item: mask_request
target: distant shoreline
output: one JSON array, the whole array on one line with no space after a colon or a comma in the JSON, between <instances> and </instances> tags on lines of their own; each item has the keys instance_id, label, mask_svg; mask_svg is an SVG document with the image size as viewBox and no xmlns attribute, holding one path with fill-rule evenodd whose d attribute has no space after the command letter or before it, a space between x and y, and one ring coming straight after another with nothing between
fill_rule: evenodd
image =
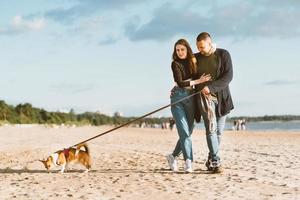
<instances>
[{"instance_id":1,"label":"distant shoreline","mask_svg":"<svg viewBox=\"0 0 300 200\"><path fill-rule=\"evenodd\" d=\"M253 117L245 116L233 117L229 117L227 121L231 121L233 122L235 120L244 119L249 122L258 122L279 121L300 121L300 116L298 115L266 115L264 116L257 116Z\"/></svg>"},{"instance_id":2,"label":"distant shoreline","mask_svg":"<svg viewBox=\"0 0 300 200\"><path fill-rule=\"evenodd\" d=\"M251 121L246 122L246 130L249 131L288 131L290 132L295 131L299 132L300 130L300 120L282 121L276 120L278 121ZM226 121L225 128L225 130L240 132L244 132L243 131L239 131L233 130L233 121ZM203 123L201 123L196 125L196 127L200 129L204 129L204 127Z\"/></svg>"}]
</instances>

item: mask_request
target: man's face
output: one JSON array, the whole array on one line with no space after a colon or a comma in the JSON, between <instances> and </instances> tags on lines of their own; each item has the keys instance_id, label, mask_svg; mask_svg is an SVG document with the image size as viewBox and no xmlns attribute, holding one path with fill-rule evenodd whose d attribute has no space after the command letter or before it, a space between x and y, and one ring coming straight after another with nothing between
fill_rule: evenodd
<instances>
[{"instance_id":1,"label":"man's face","mask_svg":"<svg viewBox=\"0 0 300 200\"><path fill-rule=\"evenodd\" d=\"M208 55L211 50L212 46L211 43L211 41L212 43L211 38L206 38L206 39L198 41L197 40L196 46L197 44L197 48L200 53L204 55Z\"/></svg>"}]
</instances>

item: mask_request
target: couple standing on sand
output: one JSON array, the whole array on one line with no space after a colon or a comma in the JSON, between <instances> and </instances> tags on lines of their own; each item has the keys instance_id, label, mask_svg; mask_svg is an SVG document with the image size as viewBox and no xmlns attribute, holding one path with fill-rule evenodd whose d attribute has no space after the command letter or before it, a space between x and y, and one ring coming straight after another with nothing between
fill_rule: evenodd
<instances>
[{"instance_id":1,"label":"couple standing on sand","mask_svg":"<svg viewBox=\"0 0 300 200\"><path fill-rule=\"evenodd\" d=\"M211 34L203 32L198 35L196 43L199 52L194 55L189 44L185 39L181 39L176 42L174 46L173 56L173 60L171 65L176 86L171 90L171 104L194 93L201 91L201 93L193 97L189 98L171 106L171 111L176 123L179 139L172 154L167 155L169 167L174 171L178 171L177 162L177 158L182 152L185 162L185 172L192 172L193 153L191 136L194 128L194 121L199 122L202 115L206 131L206 138L209 151L208 158L205 163L206 169L217 173L221 172L221 164L219 151L221 136L223 132L225 124L226 116L233 108L233 104L229 88L229 84L233 76L232 64L229 52L224 49L217 48L212 42Z\"/></svg>"}]
</instances>

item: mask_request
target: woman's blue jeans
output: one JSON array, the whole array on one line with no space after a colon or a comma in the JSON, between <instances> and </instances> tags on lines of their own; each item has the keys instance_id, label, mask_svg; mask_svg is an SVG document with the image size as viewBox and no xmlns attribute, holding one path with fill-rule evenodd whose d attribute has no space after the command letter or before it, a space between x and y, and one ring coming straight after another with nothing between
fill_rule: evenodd
<instances>
[{"instance_id":1,"label":"woman's blue jeans","mask_svg":"<svg viewBox=\"0 0 300 200\"><path fill-rule=\"evenodd\" d=\"M192 97L172 106L171 105L171 109L172 115L176 123L176 126L179 137L179 139L172 154L175 157L179 156L182 151L184 159L185 160L190 159L192 162L193 160L192 141L191 136L194 126L194 101ZM181 99L190 95L194 92L193 91L188 89L176 87L176 88L172 90L174 92L171 96L171 103L173 103L180 100Z\"/></svg>"}]
</instances>

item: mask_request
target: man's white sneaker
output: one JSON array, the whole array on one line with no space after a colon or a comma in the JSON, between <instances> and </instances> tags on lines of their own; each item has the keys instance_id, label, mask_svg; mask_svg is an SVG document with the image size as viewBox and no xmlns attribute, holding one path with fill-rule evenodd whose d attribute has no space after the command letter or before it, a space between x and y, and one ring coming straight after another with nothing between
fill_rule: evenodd
<instances>
[{"instance_id":1,"label":"man's white sneaker","mask_svg":"<svg viewBox=\"0 0 300 200\"><path fill-rule=\"evenodd\" d=\"M192 163L190 159L187 159L185 162L185 172L191 173L192 171L193 173L192 164Z\"/></svg>"},{"instance_id":2,"label":"man's white sneaker","mask_svg":"<svg viewBox=\"0 0 300 200\"><path fill-rule=\"evenodd\" d=\"M170 154L166 156L168 163L169 166L172 171L178 171L177 162L177 161L173 155L171 154Z\"/></svg>"}]
</instances>

